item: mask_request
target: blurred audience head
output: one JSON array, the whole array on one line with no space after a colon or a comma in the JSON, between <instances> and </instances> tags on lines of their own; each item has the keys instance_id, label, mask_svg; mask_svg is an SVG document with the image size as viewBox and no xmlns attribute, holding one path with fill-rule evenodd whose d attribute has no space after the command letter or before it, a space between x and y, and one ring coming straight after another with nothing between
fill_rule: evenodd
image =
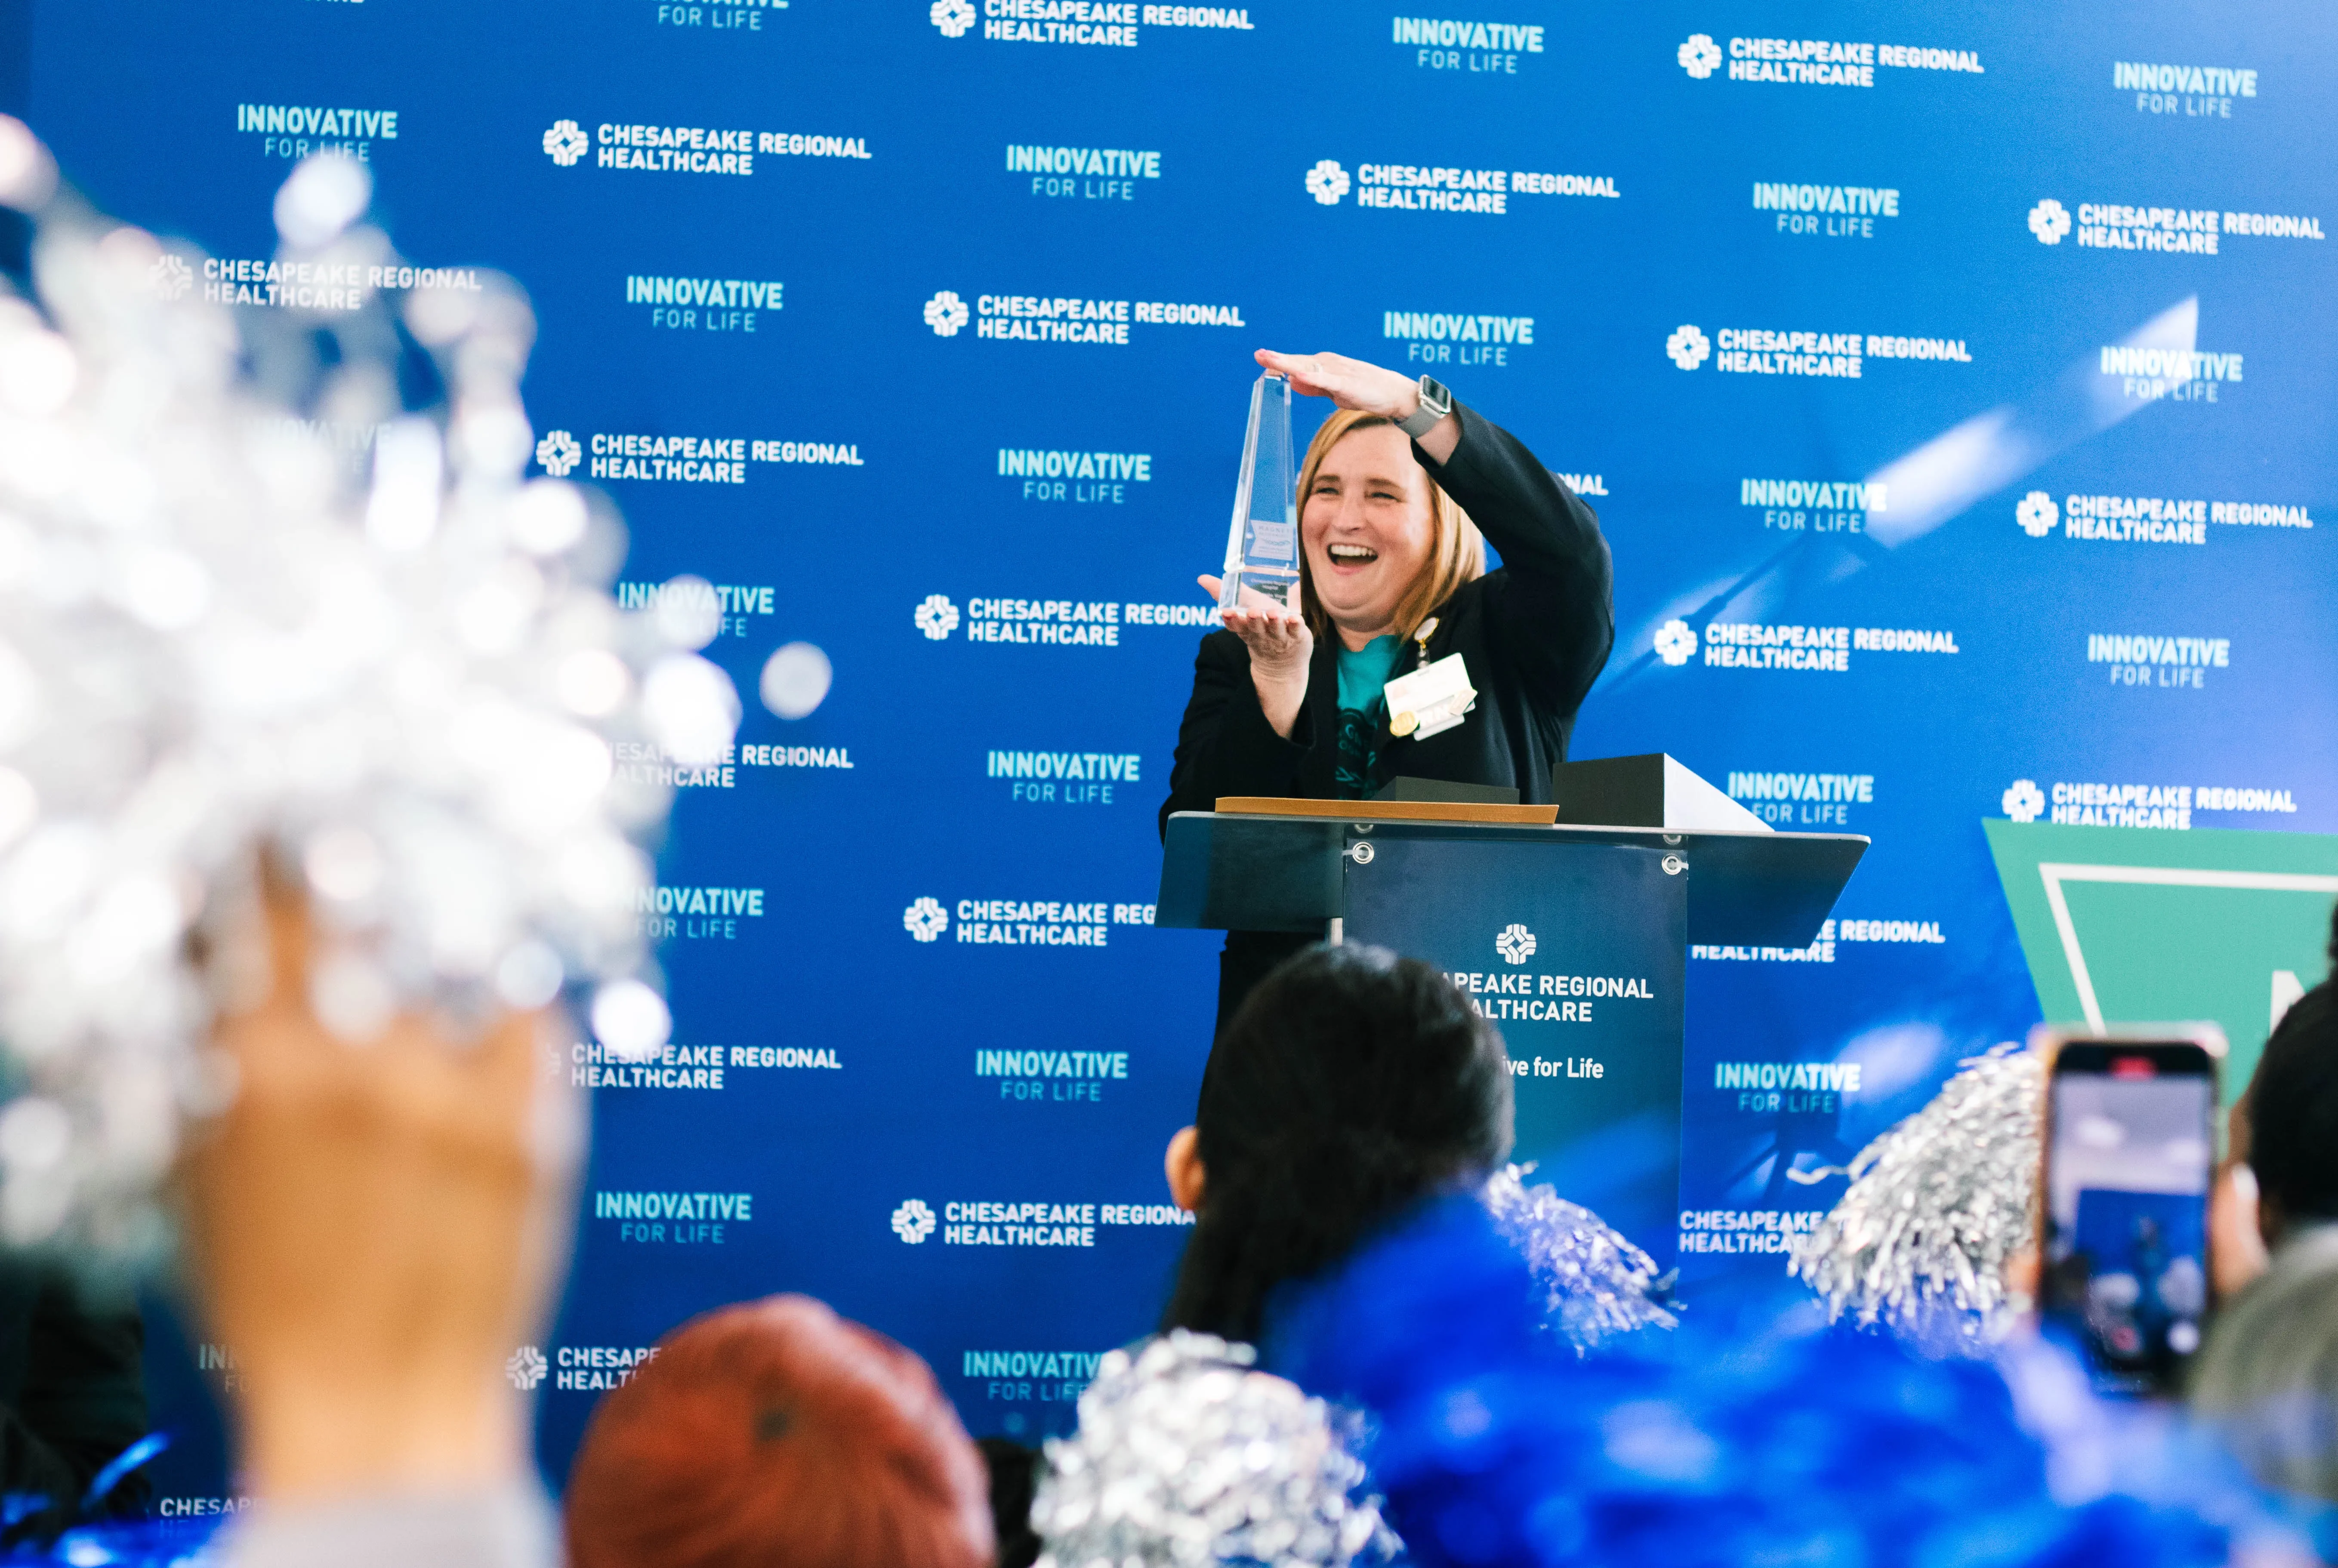
<instances>
[{"instance_id":1,"label":"blurred audience head","mask_svg":"<svg viewBox=\"0 0 2338 1568\"><path fill-rule=\"evenodd\" d=\"M1512 1088L1499 1034L1435 967L1365 945L1311 947L1280 967L1256 988L1219 1037L1204 1074L1195 1124L1173 1139L1167 1161L1174 1195L1199 1214L1164 1323L1247 1341L1259 1338L1269 1298L1280 1283L1317 1274L1427 1195L1483 1182L1512 1145Z\"/></svg>"},{"instance_id":2,"label":"blurred audience head","mask_svg":"<svg viewBox=\"0 0 2338 1568\"><path fill-rule=\"evenodd\" d=\"M2268 1272L2224 1310L2193 1373L2190 1396L2194 1409L2214 1426L2263 1483L2286 1491L2338 1501L2338 1227L2319 1227L2296 1237L2277 1253Z\"/></svg>"},{"instance_id":3,"label":"blurred audience head","mask_svg":"<svg viewBox=\"0 0 2338 1568\"><path fill-rule=\"evenodd\" d=\"M2245 1115L2235 1118L2235 1143L2245 1138L2247 1148L2234 1151L2254 1169L2258 1195L2260 1222L2267 1246L2278 1248L2294 1230L2338 1219L2338 991L2326 980L2294 1002L2268 1039L2245 1099Z\"/></svg>"},{"instance_id":4,"label":"blurred audience head","mask_svg":"<svg viewBox=\"0 0 2338 1568\"><path fill-rule=\"evenodd\" d=\"M987 1568L995 1552L985 1466L924 1363L909 1351L806 1297L784 1295L720 1309L686 1324L595 1411L575 1460L565 1502L573 1568Z\"/></svg>"},{"instance_id":5,"label":"blurred audience head","mask_svg":"<svg viewBox=\"0 0 2338 1568\"><path fill-rule=\"evenodd\" d=\"M2291 1004L2273 1032L2230 1123L2239 1201L2225 1200L2235 1216L2253 1210L2270 1264L2240 1219L2220 1228L2216 1242L2228 1255L2250 1254L2237 1266L2220 1259L2219 1279L2245 1286L2225 1305L2193 1374L2189 1394L2195 1410L2215 1426L2263 1483L2287 1491L2338 1502L2338 985L2325 980Z\"/></svg>"}]
</instances>

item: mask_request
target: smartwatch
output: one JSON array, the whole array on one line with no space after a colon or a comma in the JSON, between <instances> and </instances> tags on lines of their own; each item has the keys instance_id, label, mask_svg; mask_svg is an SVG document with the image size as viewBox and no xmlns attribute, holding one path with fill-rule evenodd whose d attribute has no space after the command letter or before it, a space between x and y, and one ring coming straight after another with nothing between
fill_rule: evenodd
<instances>
[{"instance_id":1,"label":"smartwatch","mask_svg":"<svg viewBox=\"0 0 2338 1568\"><path fill-rule=\"evenodd\" d=\"M1416 440L1424 436L1452 410L1452 396L1446 387L1425 373L1418 380L1418 407L1413 415L1399 422L1399 426L1408 436Z\"/></svg>"}]
</instances>

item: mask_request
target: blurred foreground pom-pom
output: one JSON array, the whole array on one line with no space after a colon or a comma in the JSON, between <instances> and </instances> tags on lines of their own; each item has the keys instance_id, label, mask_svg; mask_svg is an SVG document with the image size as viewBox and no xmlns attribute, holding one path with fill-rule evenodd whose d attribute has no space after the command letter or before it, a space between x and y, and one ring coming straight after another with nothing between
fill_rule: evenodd
<instances>
[{"instance_id":1,"label":"blurred foreground pom-pom","mask_svg":"<svg viewBox=\"0 0 2338 1568\"><path fill-rule=\"evenodd\" d=\"M641 980L627 978L604 985L594 998L590 1019L595 1034L611 1054L622 1059L635 1060L651 1056L666 1043L671 1032L671 1016L662 997Z\"/></svg>"},{"instance_id":2,"label":"blurred foreground pom-pom","mask_svg":"<svg viewBox=\"0 0 2338 1568\"><path fill-rule=\"evenodd\" d=\"M1036 1568L1124 1568L1236 1563L1272 1563L1279 1568L1338 1568L1390 1559L1399 1544L1363 1489L1366 1470L1354 1453L1361 1425L1350 1414L1311 1396L1287 1379L1257 1369L1252 1348L1178 1328L1130 1351L1109 1351L1080 1400L1077 1433L1046 1444L1047 1467L1034 1499L1030 1523L1045 1544Z\"/></svg>"},{"instance_id":3,"label":"blurred foreground pom-pom","mask_svg":"<svg viewBox=\"0 0 2338 1568\"><path fill-rule=\"evenodd\" d=\"M44 206L56 189L56 172L53 157L24 122L11 116L0 113L0 204L31 212Z\"/></svg>"},{"instance_id":4,"label":"blurred foreground pom-pom","mask_svg":"<svg viewBox=\"0 0 2338 1568\"><path fill-rule=\"evenodd\" d=\"M1852 1183L1824 1220L1794 1242L1788 1265L1824 1299L1830 1317L1850 1316L1862 1327L1883 1323L1911 1340L1942 1352L1981 1353L2001 1338L2014 1318L2005 1265L2033 1240L2032 1204L2039 1158L2041 1070L2038 1057L2012 1042L1966 1061L1930 1102L1863 1148L1848 1167Z\"/></svg>"},{"instance_id":5,"label":"blurred foreground pom-pom","mask_svg":"<svg viewBox=\"0 0 2338 1568\"><path fill-rule=\"evenodd\" d=\"M766 661L760 681L760 694L766 708L780 718L791 720L807 717L823 702L832 684L833 670L827 654L814 643L795 641L781 647Z\"/></svg>"},{"instance_id":6,"label":"blurred foreground pom-pom","mask_svg":"<svg viewBox=\"0 0 2338 1568\"><path fill-rule=\"evenodd\" d=\"M304 160L278 191L272 211L278 230L287 244L299 249L313 249L337 237L367 211L371 199L372 178L365 164L346 154L325 152Z\"/></svg>"},{"instance_id":7,"label":"blurred foreground pom-pom","mask_svg":"<svg viewBox=\"0 0 2338 1568\"><path fill-rule=\"evenodd\" d=\"M1677 1324L1671 1292L1672 1274L1659 1275L1654 1259L1590 1210L1560 1198L1550 1183L1525 1184L1535 1166L1512 1163L1494 1174L1480 1190L1480 1200L1500 1233L1520 1250L1530 1267L1545 1326L1563 1338L1581 1355L1614 1337L1648 1328L1674 1328Z\"/></svg>"},{"instance_id":8,"label":"blurred foreground pom-pom","mask_svg":"<svg viewBox=\"0 0 2338 1568\"><path fill-rule=\"evenodd\" d=\"M518 394L535 321L516 288L475 269L405 267L367 216L372 188L364 166L334 153L300 163L273 203L287 282L243 316L192 287L202 258L102 218L57 184L50 154L21 122L0 116L0 201L36 212L33 300L0 292L0 1046L19 1096L0 1112L0 1228L18 1242L64 1234L113 1247L151 1246L162 1234L152 1195L185 1115L216 1112L231 1088L203 1049L217 1008L255 1004L273 981L257 925L261 878L290 878L318 933L301 998L333 1037L370 1041L402 1013L429 1012L460 1040L501 1009L536 1009L573 995L612 1052L654 1051L672 1027L636 922L651 865L640 844L671 804L671 773L634 758L714 760L731 742L741 709L728 676L695 653L720 623L619 609L607 590L623 546L606 503L564 481L526 476L535 442ZM361 259L417 287L303 291L300 268ZM442 403L408 407L399 387L443 387ZM400 374L415 340L433 360L427 375Z\"/></svg>"},{"instance_id":9,"label":"blurred foreground pom-pom","mask_svg":"<svg viewBox=\"0 0 2338 1568\"><path fill-rule=\"evenodd\" d=\"M727 675L710 662L694 654L673 653L659 660L647 673L642 698L644 717L662 749L684 767L704 767L719 760L735 734L741 713L738 697Z\"/></svg>"}]
</instances>

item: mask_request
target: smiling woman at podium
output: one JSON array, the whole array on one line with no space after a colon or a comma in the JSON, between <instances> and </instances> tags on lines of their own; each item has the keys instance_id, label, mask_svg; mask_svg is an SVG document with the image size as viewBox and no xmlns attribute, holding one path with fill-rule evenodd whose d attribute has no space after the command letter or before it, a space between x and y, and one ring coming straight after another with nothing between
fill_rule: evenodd
<instances>
[{"instance_id":1,"label":"smiling woman at podium","mask_svg":"<svg viewBox=\"0 0 2338 1568\"><path fill-rule=\"evenodd\" d=\"M1605 662L1613 641L1611 556L1593 511L1514 436L1459 403L1441 385L1333 354L1289 355L1260 350L1259 364L1338 407L1311 441L1299 475L1301 576L1296 612L1248 588L1201 645L1163 813L1212 809L1221 796L1366 799L1398 776L1513 789L1523 803L1547 803L1579 704ZM1221 963L1220 1025L1260 978L1307 939L1283 934L1231 932ZM1423 724L1409 708L1391 715L1384 688L1456 655L1429 679L1465 678L1475 707ZM1500 554L1500 568L1484 571L1485 540ZM1219 579L1199 579L1214 597Z\"/></svg>"}]
</instances>

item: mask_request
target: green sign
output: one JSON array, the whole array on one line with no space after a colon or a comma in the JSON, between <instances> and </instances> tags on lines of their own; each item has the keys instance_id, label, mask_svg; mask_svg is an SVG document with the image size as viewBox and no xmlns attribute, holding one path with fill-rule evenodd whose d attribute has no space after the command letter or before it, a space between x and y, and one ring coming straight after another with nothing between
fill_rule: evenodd
<instances>
[{"instance_id":1,"label":"green sign","mask_svg":"<svg viewBox=\"0 0 2338 1568\"><path fill-rule=\"evenodd\" d=\"M2278 1011L2325 975L2333 898L2338 897L2338 837L2212 829L2186 831L1986 820L1983 825L2046 1021L2098 1032L2125 1025L2206 1020L2220 1024L2231 1046L2223 1078L2227 1103L2245 1086Z\"/></svg>"}]
</instances>

